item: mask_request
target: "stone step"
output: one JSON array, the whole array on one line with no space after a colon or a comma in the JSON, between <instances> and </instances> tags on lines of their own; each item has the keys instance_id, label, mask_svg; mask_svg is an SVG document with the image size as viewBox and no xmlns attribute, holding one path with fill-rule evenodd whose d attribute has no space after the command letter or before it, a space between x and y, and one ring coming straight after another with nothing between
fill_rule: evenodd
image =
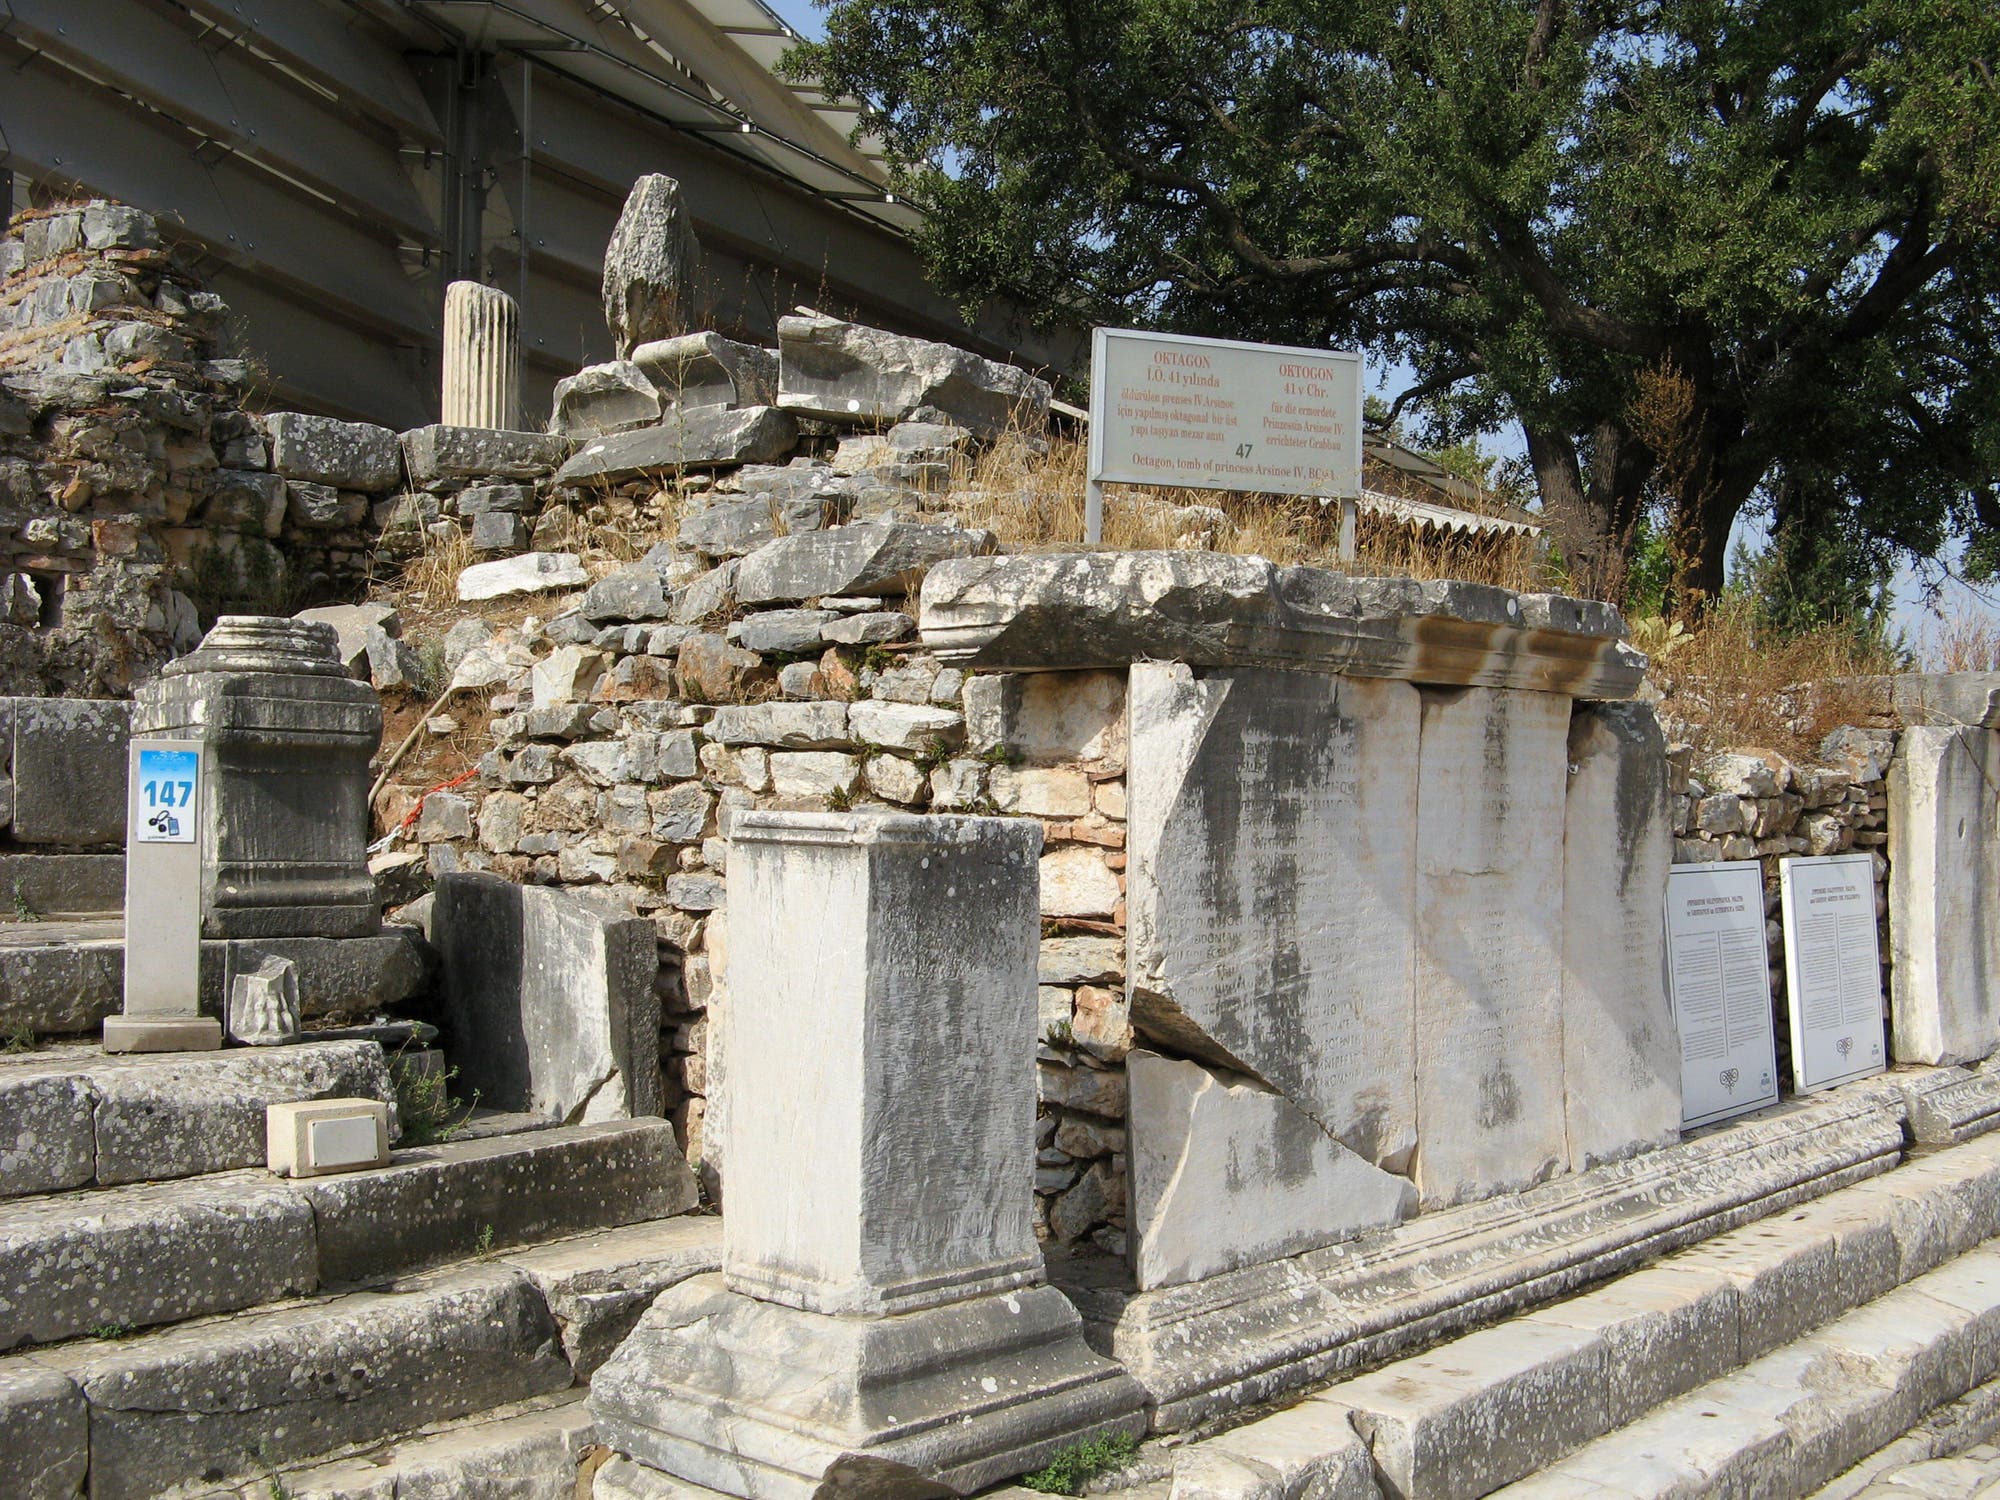
<instances>
[{"instance_id":1,"label":"stone step","mask_svg":"<svg viewBox=\"0 0 2000 1500\"><path fill-rule=\"evenodd\" d=\"M212 1493L214 1500L268 1500L275 1492L291 1500L574 1500L596 1431L579 1389L552 1397L508 1407L436 1430L396 1439L363 1455L279 1473L276 1491L267 1478Z\"/></svg>"},{"instance_id":2,"label":"stone step","mask_svg":"<svg viewBox=\"0 0 2000 1500\"><path fill-rule=\"evenodd\" d=\"M2000 1231L2000 1137L1989 1136L1912 1162L1779 1215L1723 1234L1569 1299L1491 1326L1328 1388L1293 1407L1179 1450L1175 1464L1175 1500L1275 1500L1310 1482L1315 1494L1373 1496L1375 1487L1406 1500L1469 1500L1526 1477L1657 1407L1798 1341L1941 1267L1967 1265L1983 1241Z\"/></svg>"},{"instance_id":3,"label":"stone step","mask_svg":"<svg viewBox=\"0 0 2000 1500\"><path fill-rule=\"evenodd\" d=\"M0 1199L94 1185L104 1186L190 1177L262 1165L265 1160L265 1108L272 1103L339 1097L369 1098L394 1105L396 1097L383 1051L374 1041L338 1041L201 1053L106 1055L100 1048L78 1043L0 1059Z\"/></svg>"},{"instance_id":4,"label":"stone step","mask_svg":"<svg viewBox=\"0 0 2000 1500\"><path fill-rule=\"evenodd\" d=\"M1583 1495L1651 1500L1700 1495L1745 1495L1767 1500L1798 1500L1898 1437L1931 1411L2000 1372L2000 1249L1970 1252L1814 1332L1656 1409L1638 1421L1580 1448L1541 1472L1496 1492L1510 1500L1564 1500Z\"/></svg>"},{"instance_id":5,"label":"stone step","mask_svg":"<svg viewBox=\"0 0 2000 1500\"><path fill-rule=\"evenodd\" d=\"M89 1036L99 1032L104 1018L122 1010L124 961L123 919L116 917L0 922L0 1036ZM310 1018L327 1014L360 1015L381 1011L419 992L429 980L427 946L415 929L387 923L377 934L347 938L270 936L240 945L287 958L296 965L303 1013ZM219 1015L229 941L205 939L200 945L201 1004L206 1012Z\"/></svg>"},{"instance_id":6,"label":"stone step","mask_svg":"<svg viewBox=\"0 0 2000 1500\"><path fill-rule=\"evenodd\" d=\"M119 1340L81 1341L0 1358L0 1496L71 1498L88 1471L93 1500L146 1496L334 1497L527 1500L576 1494L577 1463L589 1430L579 1387L660 1290L720 1265L721 1221L690 1215L582 1235L410 1277L374 1290L297 1298L284 1305L201 1319Z\"/></svg>"},{"instance_id":7,"label":"stone step","mask_svg":"<svg viewBox=\"0 0 2000 1500\"><path fill-rule=\"evenodd\" d=\"M443 1262L683 1213L697 1202L696 1185L665 1121L654 1119L571 1127L400 1150L384 1168L294 1181L254 1171L18 1199L0 1205L0 1349L74 1338L97 1330L138 1328L259 1305L285 1295L378 1282Z\"/></svg>"}]
</instances>

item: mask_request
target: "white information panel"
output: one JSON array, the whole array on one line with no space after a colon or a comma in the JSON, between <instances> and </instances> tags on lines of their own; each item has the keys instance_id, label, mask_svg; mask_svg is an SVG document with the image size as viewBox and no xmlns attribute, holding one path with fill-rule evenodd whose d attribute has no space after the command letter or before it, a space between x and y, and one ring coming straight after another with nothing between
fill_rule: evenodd
<instances>
[{"instance_id":1,"label":"white information panel","mask_svg":"<svg viewBox=\"0 0 2000 1500\"><path fill-rule=\"evenodd\" d=\"M1780 866L1789 1019L1795 1084L1800 1092L1822 1089L1885 1070L1886 1054L1872 860L1866 852L1838 856L1785 858Z\"/></svg>"},{"instance_id":2,"label":"white information panel","mask_svg":"<svg viewBox=\"0 0 2000 1500\"><path fill-rule=\"evenodd\" d=\"M1694 1126L1715 1122L1778 1101L1774 1027L1767 962L1762 871L1757 861L1673 865L1669 876L1666 911L1668 987L1682 1048L1683 1125Z\"/></svg>"},{"instance_id":3,"label":"white information panel","mask_svg":"<svg viewBox=\"0 0 2000 1500\"><path fill-rule=\"evenodd\" d=\"M1094 329L1090 405L1089 476L1091 482L1134 483L1342 498L1361 495L1363 361L1360 354L1113 329Z\"/></svg>"},{"instance_id":4,"label":"white information panel","mask_svg":"<svg viewBox=\"0 0 2000 1500\"><path fill-rule=\"evenodd\" d=\"M169 747L156 745L136 750L136 812L140 815L132 836L138 843L193 843L195 839L195 807L200 782L199 745Z\"/></svg>"}]
</instances>

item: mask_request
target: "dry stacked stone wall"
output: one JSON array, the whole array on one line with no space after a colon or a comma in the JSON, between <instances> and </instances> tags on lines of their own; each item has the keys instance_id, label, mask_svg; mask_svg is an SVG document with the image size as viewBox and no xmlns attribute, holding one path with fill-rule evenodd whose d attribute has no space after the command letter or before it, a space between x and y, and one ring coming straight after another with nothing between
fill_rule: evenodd
<instances>
[{"instance_id":1,"label":"dry stacked stone wall","mask_svg":"<svg viewBox=\"0 0 2000 1500\"><path fill-rule=\"evenodd\" d=\"M1822 740L1815 763L1799 763L1768 749L1746 748L1714 756L1697 766L1692 746L1672 746L1676 864L1758 859L1763 872L1767 946L1780 1077L1789 1091L1791 1072L1783 934L1780 910L1780 862L1786 857L1866 852L1871 859L1884 997L1890 995L1888 911L1887 773L1896 750L1896 729L1852 726L1836 729Z\"/></svg>"}]
</instances>

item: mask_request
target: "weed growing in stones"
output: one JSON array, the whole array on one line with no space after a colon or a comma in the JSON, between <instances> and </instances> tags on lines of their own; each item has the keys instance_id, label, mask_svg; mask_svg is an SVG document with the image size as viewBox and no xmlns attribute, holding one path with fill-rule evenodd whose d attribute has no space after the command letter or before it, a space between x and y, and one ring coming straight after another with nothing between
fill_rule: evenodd
<instances>
[{"instance_id":1,"label":"weed growing in stones","mask_svg":"<svg viewBox=\"0 0 2000 1500\"><path fill-rule=\"evenodd\" d=\"M493 1249L495 1234L494 1226L489 1223L483 1225L475 1241L474 1252L477 1257L484 1258L490 1255Z\"/></svg>"},{"instance_id":2,"label":"weed growing in stones","mask_svg":"<svg viewBox=\"0 0 2000 1500\"><path fill-rule=\"evenodd\" d=\"M26 896L21 882L17 877L12 884L12 902L15 919L22 922L35 922L41 920L41 913L35 909Z\"/></svg>"},{"instance_id":3,"label":"weed growing in stones","mask_svg":"<svg viewBox=\"0 0 2000 1500\"><path fill-rule=\"evenodd\" d=\"M406 1048L398 1051L392 1071L397 1095L398 1112L403 1132L400 1144L407 1146L437 1145L452 1139L469 1120L480 1096L475 1088L469 1100L455 1100L449 1086L459 1073L455 1067L439 1072L420 1072L405 1060Z\"/></svg>"},{"instance_id":4,"label":"weed growing in stones","mask_svg":"<svg viewBox=\"0 0 2000 1500\"><path fill-rule=\"evenodd\" d=\"M1066 1446L1057 1452L1047 1466L1021 1478L1022 1487L1043 1493L1078 1496L1091 1479L1124 1466L1138 1453L1138 1441L1129 1434L1114 1434Z\"/></svg>"},{"instance_id":5,"label":"weed growing in stones","mask_svg":"<svg viewBox=\"0 0 2000 1500\"><path fill-rule=\"evenodd\" d=\"M826 803L829 811L844 812L851 810L854 799L846 789L835 786L826 793Z\"/></svg>"}]
</instances>

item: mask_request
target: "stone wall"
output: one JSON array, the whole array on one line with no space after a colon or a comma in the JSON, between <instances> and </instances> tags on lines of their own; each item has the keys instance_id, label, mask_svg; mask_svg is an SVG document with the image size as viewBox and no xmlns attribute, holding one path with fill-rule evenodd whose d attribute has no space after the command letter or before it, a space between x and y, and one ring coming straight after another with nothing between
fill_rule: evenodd
<instances>
[{"instance_id":1,"label":"stone wall","mask_svg":"<svg viewBox=\"0 0 2000 1500\"><path fill-rule=\"evenodd\" d=\"M1769 749L1749 747L1715 756L1696 767L1691 746L1670 746L1676 863L1757 859L1763 866L1766 936L1780 1078L1789 1092L1791 1073L1786 977L1780 902L1780 861L1788 856L1819 856L1864 851L1871 855L1885 998L1893 993L1889 920L1889 800L1887 780L1901 733L1894 727L1846 727L1834 730L1823 739L1815 764L1797 763Z\"/></svg>"}]
</instances>

